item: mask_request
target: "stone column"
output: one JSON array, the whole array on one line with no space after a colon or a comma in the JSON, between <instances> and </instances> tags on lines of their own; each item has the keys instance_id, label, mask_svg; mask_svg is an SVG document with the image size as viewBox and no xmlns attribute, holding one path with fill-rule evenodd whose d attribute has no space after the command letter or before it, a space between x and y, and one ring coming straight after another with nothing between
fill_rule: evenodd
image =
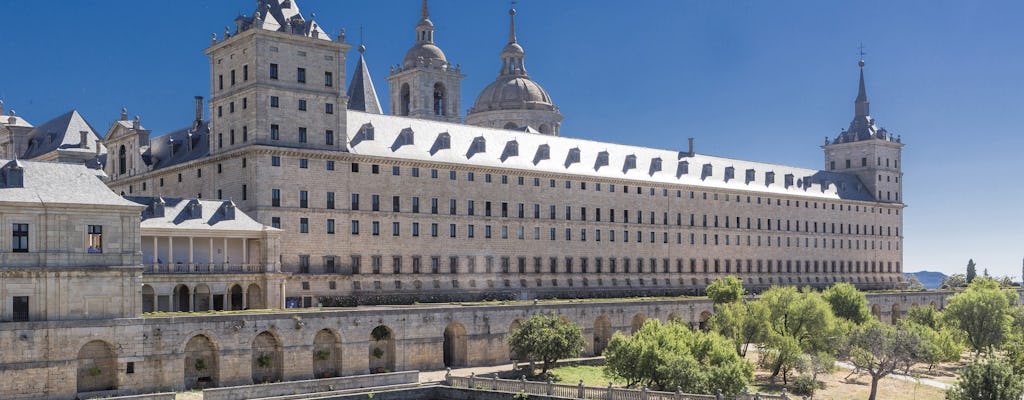
<instances>
[{"instance_id":1,"label":"stone column","mask_svg":"<svg viewBox=\"0 0 1024 400\"><path fill-rule=\"evenodd\" d=\"M228 238L224 237L223 242L222 263L226 265L228 262Z\"/></svg>"},{"instance_id":2,"label":"stone column","mask_svg":"<svg viewBox=\"0 0 1024 400\"><path fill-rule=\"evenodd\" d=\"M246 238L242 238L242 263L245 264L249 264L249 258L247 244L248 239Z\"/></svg>"},{"instance_id":3,"label":"stone column","mask_svg":"<svg viewBox=\"0 0 1024 400\"><path fill-rule=\"evenodd\" d=\"M194 264L194 247L193 236L188 236L189 242L189 255L188 262L190 265Z\"/></svg>"},{"instance_id":4,"label":"stone column","mask_svg":"<svg viewBox=\"0 0 1024 400\"><path fill-rule=\"evenodd\" d=\"M213 241L213 237L209 238L208 257L208 264L210 264L212 270L212 264L214 264L213 253L213 246L214 242Z\"/></svg>"},{"instance_id":5,"label":"stone column","mask_svg":"<svg viewBox=\"0 0 1024 400\"><path fill-rule=\"evenodd\" d=\"M173 270L174 266L173 253L173 236L169 236L168 239L169 243L168 262L169 267Z\"/></svg>"},{"instance_id":6,"label":"stone column","mask_svg":"<svg viewBox=\"0 0 1024 400\"><path fill-rule=\"evenodd\" d=\"M158 272L159 266L158 259L159 261L158 246L158 237L153 235L152 240L153 242L152 247L153 253L152 258L152 262L154 265L154 272Z\"/></svg>"}]
</instances>

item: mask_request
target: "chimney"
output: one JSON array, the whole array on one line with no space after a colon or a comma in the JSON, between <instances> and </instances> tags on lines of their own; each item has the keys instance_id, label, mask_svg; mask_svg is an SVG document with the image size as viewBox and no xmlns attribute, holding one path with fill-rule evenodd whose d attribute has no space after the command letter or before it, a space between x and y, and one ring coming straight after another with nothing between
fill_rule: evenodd
<instances>
[{"instance_id":1,"label":"chimney","mask_svg":"<svg viewBox=\"0 0 1024 400\"><path fill-rule=\"evenodd\" d=\"M141 127L140 121L140 117L137 115L134 116L134 117L132 126L134 130L139 130Z\"/></svg>"},{"instance_id":2,"label":"chimney","mask_svg":"<svg viewBox=\"0 0 1024 400\"><path fill-rule=\"evenodd\" d=\"M688 152L689 157L693 157L695 155L694 150L694 138L690 137L692 138L688 138L689 149Z\"/></svg>"},{"instance_id":3,"label":"chimney","mask_svg":"<svg viewBox=\"0 0 1024 400\"><path fill-rule=\"evenodd\" d=\"M96 156L100 156L101 155L100 146L100 140L96 140L94 141L95 145L95 152Z\"/></svg>"},{"instance_id":4,"label":"chimney","mask_svg":"<svg viewBox=\"0 0 1024 400\"><path fill-rule=\"evenodd\" d=\"M80 142L79 144L80 148L88 148L88 131L79 131L80 137Z\"/></svg>"},{"instance_id":5,"label":"chimney","mask_svg":"<svg viewBox=\"0 0 1024 400\"><path fill-rule=\"evenodd\" d=\"M203 96L195 96L195 121L202 123L203 119Z\"/></svg>"},{"instance_id":6,"label":"chimney","mask_svg":"<svg viewBox=\"0 0 1024 400\"><path fill-rule=\"evenodd\" d=\"M165 202L163 198L157 197L152 204L152 213L153 217L161 217L161 218L165 216Z\"/></svg>"}]
</instances>

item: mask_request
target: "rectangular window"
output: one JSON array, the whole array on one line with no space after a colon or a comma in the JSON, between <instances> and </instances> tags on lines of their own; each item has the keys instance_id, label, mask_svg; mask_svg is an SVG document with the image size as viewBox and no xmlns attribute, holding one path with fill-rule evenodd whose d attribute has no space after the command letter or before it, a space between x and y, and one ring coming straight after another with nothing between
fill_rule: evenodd
<instances>
[{"instance_id":1,"label":"rectangular window","mask_svg":"<svg viewBox=\"0 0 1024 400\"><path fill-rule=\"evenodd\" d=\"M248 79L248 65L243 65L243 81L247 81Z\"/></svg>"},{"instance_id":2,"label":"rectangular window","mask_svg":"<svg viewBox=\"0 0 1024 400\"><path fill-rule=\"evenodd\" d=\"M400 223L398 222L392 222L392 236L400 236Z\"/></svg>"},{"instance_id":3,"label":"rectangular window","mask_svg":"<svg viewBox=\"0 0 1024 400\"><path fill-rule=\"evenodd\" d=\"M272 189L272 207L280 207L281 205L281 200L280 189Z\"/></svg>"},{"instance_id":4,"label":"rectangular window","mask_svg":"<svg viewBox=\"0 0 1024 400\"><path fill-rule=\"evenodd\" d=\"M269 75L270 79L275 80L279 79L278 78L278 64L274 63L270 63Z\"/></svg>"},{"instance_id":5,"label":"rectangular window","mask_svg":"<svg viewBox=\"0 0 1024 400\"><path fill-rule=\"evenodd\" d=\"M334 144L334 134L333 130L326 130L325 135L325 144L329 146L333 146Z\"/></svg>"},{"instance_id":6,"label":"rectangular window","mask_svg":"<svg viewBox=\"0 0 1024 400\"><path fill-rule=\"evenodd\" d=\"M88 225L88 253L103 253L102 240L102 225Z\"/></svg>"},{"instance_id":7,"label":"rectangular window","mask_svg":"<svg viewBox=\"0 0 1024 400\"><path fill-rule=\"evenodd\" d=\"M332 103L325 103L325 113L328 114L333 114L334 112L334 104Z\"/></svg>"},{"instance_id":8,"label":"rectangular window","mask_svg":"<svg viewBox=\"0 0 1024 400\"><path fill-rule=\"evenodd\" d=\"M277 167L281 166L281 160L279 156L271 156L272 166Z\"/></svg>"},{"instance_id":9,"label":"rectangular window","mask_svg":"<svg viewBox=\"0 0 1024 400\"><path fill-rule=\"evenodd\" d=\"M374 236L379 236L380 232L380 225L379 221L372 221L371 224L371 234Z\"/></svg>"},{"instance_id":10,"label":"rectangular window","mask_svg":"<svg viewBox=\"0 0 1024 400\"><path fill-rule=\"evenodd\" d=\"M331 171L335 170L335 162L332 160L327 160L325 163L325 169L329 171Z\"/></svg>"},{"instance_id":11,"label":"rectangular window","mask_svg":"<svg viewBox=\"0 0 1024 400\"><path fill-rule=\"evenodd\" d=\"M359 171L359 164L357 163L353 163L349 166L351 167L351 172L354 173L358 173Z\"/></svg>"},{"instance_id":12,"label":"rectangular window","mask_svg":"<svg viewBox=\"0 0 1024 400\"><path fill-rule=\"evenodd\" d=\"M359 233L359 221L357 220L351 220L351 234L354 235L358 235Z\"/></svg>"},{"instance_id":13,"label":"rectangular window","mask_svg":"<svg viewBox=\"0 0 1024 400\"><path fill-rule=\"evenodd\" d=\"M334 209L335 207L335 193L333 192L327 192L326 197L326 208L329 209Z\"/></svg>"},{"instance_id":14,"label":"rectangular window","mask_svg":"<svg viewBox=\"0 0 1024 400\"><path fill-rule=\"evenodd\" d=\"M299 160L299 168L302 169L308 169L308 159L303 158Z\"/></svg>"},{"instance_id":15,"label":"rectangular window","mask_svg":"<svg viewBox=\"0 0 1024 400\"><path fill-rule=\"evenodd\" d=\"M277 96L270 96L270 107L273 108L278 108L279 106L279 97Z\"/></svg>"},{"instance_id":16,"label":"rectangular window","mask_svg":"<svg viewBox=\"0 0 1024 400\"><path fill-rule=\"evenodd\" d=\"M275 124L272 124L270 130L270 136L271 140L279 140L280 138L280 132L279 125Z\"/></svg>"},{"instance_id":17,"label":"rectangular window","mask_svg":"<svg viewBox=\"0 0 1024 400\"><path fill-rule=\"evenodd\" d=\"M300 218L300 233L308 233L309 231L309 227L308 218Z\"/></svg>"},{"instance_id":18,"label":"rectangular window","mask_svg":"<svg viewBox=\"0 0 1024 400\"><path fill-rule=\"evenodd\" d=\"M335 234L335 220L333 219L327 219L327 234Z\"/></svg>"},{"instance_id":19,"label":"rectangular window","mask_svg":"<svg viewBox=\"0 0 1024 400\"><path fill-rule=\"evenodd\" d=\"M248 185L244 184L242 186L242 199L243 201L247 200L247 186Z\"/></svg>"},{"instance_id":20,"label":"rectangular window","mask_svg":"<svg viewBox=\"0 0 1024 400\"><path fill-rule=\"evenodd\" d=\"M280 229L281 225L280 221L280 217L272 217L271 220L271 225L273 228Z\"/></svg>"},{"instance_id":21,"label":"rectangular window","mask_svg":"<svg viewBox=\"0 0 1024 400\"><path fill-rule=\"evenodd\" d=\"M299 99L298 102L297 106L299 111L306 111L307 109L307 101L303 99Z\"/></svg>"},{"instance_id":22,"label":"rectangular window","mask_svg":"<svg viewBox=\"0 0 1024 400\"><path fill-rule=\"evenodd\" d=\"M419 223L417 222L413 222L412 225L412 236L414 237L418 237L419 235Z\"/></svg>"},{"instance_id":23,"label":"rectangular window","mask_svg":"<svg viewBox=\"0 0 1024 400\"><path fill-rule=\"evenodd\" d=\"M300 201L300 208L308 208L308 191L300 191L299 195Z\"/></svg>"},{"instance_id":24,"label":"rectangular window","mask_svg":"<svg viewBox=\"0 0 1024 400\"><path fill-rule=\"evenodd\" d=\"M380 211L380 196L374 193L371 197L371 203L372 211Z\"/></svg>"},{"instance_id":25,"label":"rectangular window","mask_svg":"<svg viewBox=\"0 0 1024 400\"><path fill-rule=\"evenodd\" d=\"M351 205L350 209L355 211L359 210L359 194L354 192L351 196Z\"/></svg>"},{"instance_id":26,"label":"rectangular window","mask_svg":"<svg viewBox=\"0 0 1024 400\"><path fill-rule=\"evenodd\" d=\"M29 321L29 296L13 296L12 312L12 321L17 322Z\"/></svg>"},{"instance_id":27,"label":"rectangular window","mask_svg":"<svg viewBox=\"0 0 1024 400\"><path fill-rule=\"evenodd\" d=\"M329 71L325 71L324 76L325 87L332 87L333 85L333 73Z\"/></svg>"},{"instance_id":28,"label":"rectangular window","mask_svg":"<svg viewBox=\"0 0 1024 400\"><path fill-rule=\"evenodd\" d=\"M299 142L302 143L306 143L307 141L307 129L304 127L300 127L298 128Z\"/></svg>"},{"instance_id":29,"label":"rectangular window","mask_svg":"<svg viewBox=\"0 0 1024 400\"><path fill-rule=\"evenodd\" d=\"M392 201L392 208L393 212L400 212L400 196L393 196Z\"/></svg>"},{"instance_id":30,"label":"rectangular window","mask_svg":"<svg viewBox=\"0 0 1024 400\"><path fill-rule=\"evenodd\" d=\"M306 70L307 69L299 67L301 68L297 68L297 82L300 83L306 83Z\"/></svg>"}]
</instances>

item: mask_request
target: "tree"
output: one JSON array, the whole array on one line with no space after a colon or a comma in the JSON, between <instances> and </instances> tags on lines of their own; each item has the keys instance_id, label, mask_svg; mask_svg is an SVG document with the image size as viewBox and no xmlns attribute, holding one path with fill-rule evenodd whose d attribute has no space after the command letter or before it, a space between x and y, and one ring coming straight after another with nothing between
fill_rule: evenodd
<instances>
[{"instance_id":1,"label":"tree","mask_svg":"<svg viewBox=\"0 0 1024 400\"><path fill-rule=\"evenodd\" d=\"M715 313L710 322L712 330L733 341L738 355L745 356L750 343L758 343L763 341L765 337L764 325L762 324L765 309L754 303L748 303L742 300L737 302L718 304L714 305Z\"/></svg>"},{"instance_id":2,"label":"tree","mask_svg":"<svg viewBox=\"0 0 1024 400\"><path fill-rule=\"evenodd\" d=\"M955 386L947 392L947 399L952 400L1017 400L1024 396L1024 378L1014 373L1010 365L1006 362L993 357L988 357L987 360L977 360L964 367Z\"/></svg>"},{"instance_id":3,"label":"tree","mask_svg":"<svg viewBox=\"0 0 1024 400\"><path fill-rule=\"evenodd\" d=\"M531 317L521 324L520 328L512 332L508 340L510 351L529 360L538 360L543 362L541 375L545 375L558 359L578 357L584 345L584 341L581 330L576 324L552 314L538 314Z\"/></svg>"},{"instance_id":4,"label":"tree","mask_svg":"<svg viewBox=\"0 0 1024 400\"><path fill-rule=\"evenodd\" d=\"M916 276L912 275L907 278L907 290L918 291L923 291L927 289L924 286Z\"/></svg>"},{"instance_id":5,"label":"tree","mask_svg":"<svg viewBox=\"0 0 1024 400\"><path fill-rule=\"evenodd\" d=\"M932 329L938 329L940 326L942 318L942 313L929 306L922 306L912 306L907 312L905 320L911 322L928 327Z\"/></svg>"},{"instance_id":6,"label":"tree","mask_svg":"<svg viewBox=\"0 0 1024 400\"><path fill-rule=\"evenodd\" d=\"M663 324L655 319L648 319L640 330L628 337L617 331L605 351L605 373L611 377L624 379L629 387L641 385L657 390L674 391L677 387L688 393L714 394L718 389L730 397L743 393L753 376L753 365L736 354L733 342L717 334L690 330L688 326L678 323Z\"/></svg>"},{"instance_id":7,"label":"tree","mask_svg":"<svg viewBox=\"0 0 1024 400\"><path fill-rule=\"evenodd\" d=\"M958 361L965 348L958 336L958 332L950 328L937 329L908 320L901 320L899 324L909 331L920 339L920 344L913 358L917 361L927 364L930 372L938 363L945 362ZM907 363L904 369L909 370L911 364Z\"/></svg>"},{"instance_id":8,"label":"tree","mask_svg":"<svg viewBox=\"0 0 1024 400\"><path fill-rule=\"evenodd\" d=\"M871 387L869 400L875 400L877 395L877 387L878 381L897 370L901 366L914 362L919 347L920 339L910 331L902 326L891 326L876 320L871 320L864 324L857 326L851 334L848 349L850 363L854 365L856 369L868 373L871 378Z\"/></svg>"},{"instance_id":9,"label":"tree","mask_svg":"<svg viewBox=\"0 0 1024 400\"><path fill-rule=\"evenodd\" d=\"M706 293L715 305L735 302L741 299L744 293L744 289L741 280L731 275L724 278L717 279L706 288Z\"/></svg>"},{"instance_id":10,"label":"tree","mask_svg":"<svg viewBox=\"0 0 1024 400\"><path fill-rule=\"evenodd\" d=\"M837 338L833 336L837 327L836 319L828 302L823 299L821 295L807 288L800 290L790 286L782 287L776 286L763 293L755 303L765 308L762 320L764 324L765 340L761 343L762 351L762 364L771 369L773 378L783 372L783 382L787 383L786 371L795 367L802 353L834 352Z\"/></svg>"},{"instance_id":11,"label":"tree","mask_svg":"<svg viewBox=\"0 0 1024 400\"><path fill-rule=\"evenodd\" d=\"M835 284L824 291L822 295L829 304L835 316L846 319L859 325L869 319L871 315L865 295L850 283L842 282Z\"/></svg>"},{"instance_id":12,"label":"tree","mask_svg":"<svg viewBox=\"0 0 1024 400\"><path fill-rule=\"evenodd\" d=\"M966 276L963 274L954 274L943 279L940 287L943 289L955 289L967 286L968 282Z\"/></svg>"},{"instance_id":13,"label":"tree","mask_svg":"<svg viewBox=\"0 0 1024 400\"><path fill-rule=\"evenodd\" d=\"M967 266L966 273L966 280L969 285L977 276L976 271L976 265L973 259L969 259Z\"/></svg>"},{"instance_id":14,"label":"tree","mask_svg":"<svg viewBox=\"0 0 1024 400\"><path fill-rule=\"evenodd\" d=\"M1011 289L1001 289L996 281L985 278L977 278L968 286L967 290L950 297L943 313L945 321L952 326L961 330L966 334L967 344L977 353L989 350L1003 343L1010 330L1012 319L1011 313L1013 304L1017 301L1017 294Z\"/></svg>"}]
</instances>

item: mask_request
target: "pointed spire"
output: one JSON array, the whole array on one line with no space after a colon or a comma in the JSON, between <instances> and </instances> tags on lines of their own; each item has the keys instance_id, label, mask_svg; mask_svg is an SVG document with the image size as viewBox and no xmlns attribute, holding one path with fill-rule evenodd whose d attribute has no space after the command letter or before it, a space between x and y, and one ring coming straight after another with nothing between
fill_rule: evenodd
<instances>
[{"instance_id":1,"label":"pointed spire","mask_svg":"<svg viewBox=\"0 0 1024 400\"><path fill-rule=\"evenodd\" d=\"M427 2L427 0L422 0L421 11L421 20L425 20L429 19L429 12Z\"/></svg>"},{"instance_id":2,"label":"pointed spire","mask_svg":"<svg viewBox=\"0 0 1024 400\"><path fill-rule=\"evenodd\" d=\"M865 64L864 60L862 58L858 63L859 67L860 67L858 95L855 101L855 117L869 116L869 102L866 93L863 68Z\"/></svg>"},{"instance_id":3,"label":"pointed spire","mask_svg":"<svg viewBox=\"0 0 1024 400\"><path fill-rule=\"evenodd\" d=\"M361 44L358 48L360 56L350 84L347 93L348 98L347 108L351 110L363 111L368 113L379 114L383 114L377 94L365 60L364 54L366 50L365 46Z\"/></svg>"},{"instance_id":4,"label":"pointed spire","mask_svg":"<svg viewBox=\"0 0 1024 400\"><path fill-rule=\"evenodd\" d=\"M509 43L517 43L516 37L515 22L515 17L516 11L513 7L509 10L510 20Z\"/></svg>"}]
</instances>

